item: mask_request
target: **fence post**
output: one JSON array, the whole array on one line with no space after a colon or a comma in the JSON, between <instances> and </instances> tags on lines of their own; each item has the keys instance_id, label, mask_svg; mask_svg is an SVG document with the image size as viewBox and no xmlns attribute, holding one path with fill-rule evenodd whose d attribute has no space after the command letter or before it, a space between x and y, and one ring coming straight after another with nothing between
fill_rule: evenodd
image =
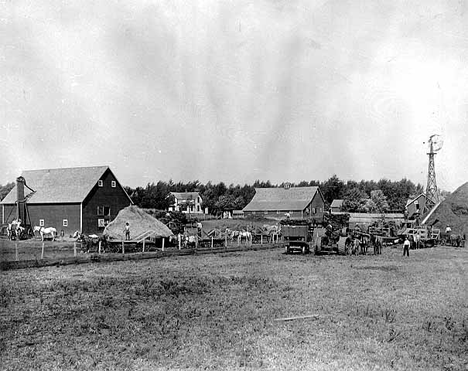
<instances>
[{"instance_id":1,"label":"fence post","mask_svg":"<svg viewBox=\"0 0 468 371\"><path fill-rule=\"evenodd\" d=\"M181 236L179 232L178 237L178 249L181 250Z\"/></svg>"},{"instance_id":2,"label":"fence post","mask_svg":"<svg viewBox=\"0 0 468 371\"><path fill-rule=\"evenodd\" d=\"M98 254L101 254L101 242L99 239L98 246Z\"/></svg>"},{"instance_id":3,"label":"fence post","mask_svg":"<svg viewBox=\"0 0 468 371\"><path fill-rule=\"evenodd\" d=\"M124 241L122 239L122 253L124 256L125 252Z\"/></svg>"},{"instance_id":4,"label":"fence post","mask_svg":"<svg viewBox=\"0 0 468 371\"><path fill-rule=\"evenodd\" d=\"M162 237L162 251L166 250L165 249L165 239L166 238Z\"/></svg>"},{"instance_id":5,"label":"fence post","mask_svg":"<svg viewBox=\"0 0 468 371\"><path fill-rule=\"evenodd\" d=\"M198 245L199 241L198 238L198 234L196 237L196 242L195 240L196 245L195 248L198 249Z\"/></svg>"},{"instance_id":6,"label":"fence post","mask_svg":"<svg viewBox=\"0 0 468 371\"><path fill-rule=\"evenodd\" d=\"M261 235L261 242L260 240L262 246L263 244L263 232Z\"/></svg>"},{"instance_id":7,"label":"fence post","mask_svg":"<svg viewBox=\"0 0 468 371\"><path fill-rule=\"evenodd\" d=\"M15 246L15 258L17 262L18 260L18 244L16 241Z\"/></svg>"},{"instance_id":8,"label":"fence post","mask_svg":"<svg viewBox=\"0 0 468 371\"><path fill-rule=\"evenodd\" d=\"M44 259L44 254L45 244L46 243L42 242L42 246L41 259Z\"/></svg>"},{"instance_id":9,"label":"fence post","mask_svg":"<svg viewBox=\"0 0 468 371\"><path fill-rule=\"evenodd\" d=\"M74 257L76 257L77 252L76 245L76 241L74 241Z\"/></svg>"},{"instance_id":10,"label":"fence post","mask_svg":"<svg viewBox=\"0 0 468 371\"><path fill-rule=\"evenodd\" d=\"M211 238L211 249L213 249L214 245L214 241L212 236Z\"/></svg>"},{"instance_id":11,"label":"fence post","mask_svg":"<svg viewBox=\"0 0 468 371\"><path fill-rule=\"evenodd\" d=\"M144 239L143 240L142 253L146 252L145 251L145 244L146 238Z\"/></svg>"}]
</instances>

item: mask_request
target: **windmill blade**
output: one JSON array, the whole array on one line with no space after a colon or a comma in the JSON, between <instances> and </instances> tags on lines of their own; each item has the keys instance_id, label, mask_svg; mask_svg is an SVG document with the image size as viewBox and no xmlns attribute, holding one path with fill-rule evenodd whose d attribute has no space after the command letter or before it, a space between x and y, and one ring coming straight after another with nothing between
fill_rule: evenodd
<instances>
[{"instance_id":1,"label":"windmill blade","mask_svg":"<svg viewBox=\"0 0 468 371\"><path fill-rule=\"evenodd\" d=\"M431 136L429 140L432 145L432 150L434 151L438 151L442 148L444 141L443 143L443 139L441 135L439 135L435 134Z\"/></svg>"}]
</instances>

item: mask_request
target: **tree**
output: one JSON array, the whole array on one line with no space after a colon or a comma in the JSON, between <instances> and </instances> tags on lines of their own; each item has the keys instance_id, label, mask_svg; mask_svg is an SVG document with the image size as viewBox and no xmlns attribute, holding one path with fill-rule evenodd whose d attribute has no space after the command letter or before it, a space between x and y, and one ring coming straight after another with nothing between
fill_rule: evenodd
<instances>
[{"instance_id":1,"label":"tree","mask_svg":"<svg viewBox=\"0 0 468 371\"><path fill-rule=\"evenodd\" d=\"M381 190L373 190L375 191L371 191L370 199L367 200L365 205L365 209L367 212L374 213L382 213L386 212L389 208L389 205L386 197Z\"/></svg>"},{"instance_id":2,"label":"tree","mask_svg":"<svg viewBox=\"0 0 468 371\"><path fill-rule=\"evenodd\" d=\"M366 210L365 206L367 201L369 197L365 192L361 190L357 186L354 188L352 188L346 191L344 198L343 207L343 211L352 212L365 212Z\"/></svg>"},{"instance_id":3,"label":"tree","mask_svg":"<svg viewBox=\"0 0 468 371\"><path fill-rule=\"evenodd\" d=\"M344 182L339 179L336 175L334 175L320 186L324 197L327 204L331 204L334 199L342 199L344 194L345 186Z\"/></svg>"}]
</instances>

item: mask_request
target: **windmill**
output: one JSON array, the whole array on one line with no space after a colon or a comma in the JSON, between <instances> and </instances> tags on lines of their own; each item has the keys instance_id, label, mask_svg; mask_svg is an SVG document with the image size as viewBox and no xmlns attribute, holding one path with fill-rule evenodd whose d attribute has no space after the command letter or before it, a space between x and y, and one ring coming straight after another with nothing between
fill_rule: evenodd
<instances>
[{"instance_id":1,"label":"windmill","mask_svg":"<svg viewBox=\"0 0 468 371\"><path fill-rule=\"evenodd\" d=\"M424 209L423 213L430 211L440 200L436 180L435 166L434 159L436 153L442 148L443 144L443 139L440 135L434 134L429 137L429 149L428 153L429 158L428 171L426 191L426 200Z\"/></svg>"}]
</instances>

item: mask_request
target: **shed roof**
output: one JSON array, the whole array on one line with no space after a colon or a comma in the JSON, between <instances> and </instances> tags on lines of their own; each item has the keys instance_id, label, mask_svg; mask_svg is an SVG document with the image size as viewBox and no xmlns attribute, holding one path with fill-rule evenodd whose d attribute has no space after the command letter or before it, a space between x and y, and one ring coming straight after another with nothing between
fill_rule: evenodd
<instances>
[{"instance_id":1,"label":"shed roof","mask_svg":"<svg viewBox=\"0 0 468 371\"><path fill-rule=\"evenodd\" d=\"M343 205L344 200L342 199L334 199L331 204L331 207L342 207Z\"/></svg>"},{"instance_id":2,"label":"shed roof","mask_svg":"<svg viewBox=\"0 0 468 371\"><path fill-rule=\"evenodd\" d=\"M267 211L271 210L284 211L302 211L309 205L317 193L324 199L318 187L315 186L311 187L274 188L255 188L256 193L251 201L242 211Z\"/></svg>"},{"instance_id":3,"label":"shed roof","mask_svg":"<svg viewBox=\"0 0 468 371\"><path fill-rule=\"evenodd\" d=\"M82 167L53 169L27 170L23 171L21 175L25 178L26 185L35 191L28 201L29 204L46 203L81 203L96 185L98 181L109 168L108 166L97 166L95 167ZM12 204L16 202L16 196L17 194L16 185L1 202L3 204ZM25 188L25 196L31 193L28 188Z\"/></svg>"}]
</instances>

